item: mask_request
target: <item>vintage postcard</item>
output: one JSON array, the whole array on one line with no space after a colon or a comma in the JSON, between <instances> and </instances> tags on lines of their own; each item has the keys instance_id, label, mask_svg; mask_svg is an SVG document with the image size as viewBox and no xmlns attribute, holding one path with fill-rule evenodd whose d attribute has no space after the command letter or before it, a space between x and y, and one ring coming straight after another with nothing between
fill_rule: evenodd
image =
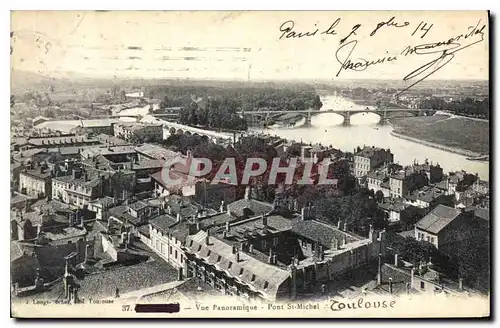
<instances>
[{"instance_id":1,"label":"vintage postcard","mask_svg":"<svg viewBox=\"0 0 500 328\"><path fill-rule=\"evenodd\" d=\"M15 11L11 13L11 134L10 163L11 171L10 228L11 314L17 318L408 318L490 317L490 190L489 13L485 11L276 11L272 12L78 11Z\"/></svg>"}]
</instances>

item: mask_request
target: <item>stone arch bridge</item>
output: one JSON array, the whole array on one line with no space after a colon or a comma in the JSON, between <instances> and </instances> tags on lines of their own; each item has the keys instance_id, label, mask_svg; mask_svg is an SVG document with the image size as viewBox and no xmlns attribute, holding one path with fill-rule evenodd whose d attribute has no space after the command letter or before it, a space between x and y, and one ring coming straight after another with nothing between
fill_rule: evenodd
<instances>
[{"instance_id":1,"label":"stone arch bridge","mask_svg":"<svg viewBox=\"0 0 500 328\"><path fill-rule=\"evenodd\" d=\"M387 114L392 113L409 113L415 116L423 116L436 111L428 109L415 109L395 108L371 109L365 108L367 109L353 110L335 110L331 109L323 110L314 110L282 111L244 111L240 112L241 117L250 116L259 117L267 121L271 119L275 119L284 114L299 114L306 119L305 124L307 126L311 126L311 116L328 113L334 113L340 115L344 118L343 125L350 125L350 120L351 116L361 113L373 113L379 115L381 119L379 124L387 124L390 118Z\"/></svg>"}]
</instances>

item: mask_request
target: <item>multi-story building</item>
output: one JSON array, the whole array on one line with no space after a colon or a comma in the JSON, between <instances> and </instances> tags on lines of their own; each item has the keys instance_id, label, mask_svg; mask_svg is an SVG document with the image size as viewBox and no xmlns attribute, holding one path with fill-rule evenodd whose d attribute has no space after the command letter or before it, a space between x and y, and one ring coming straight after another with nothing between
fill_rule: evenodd
<instances>
[{"instance_id":1,"label":"multi-story building","mask_svg":"<svg viewBox=\"0 0 500 328\"><path fill-rule=\"evenodd\" d=\"M200 230L196 234L187 236L184 248L187 259L185 266L187 276L199 279L227 295L236 295L247 298L259 298L272 301L283 299L294 299L300 294L306 294L328 288L338 276L367 265L380 252L379 243L383 236L371 230L369 238L363 238L345 231L345 224L340 223L339 228L311 219L309 213L311 208L304 208L300 217L288 219L278 215L262 216L226 224L226 226L204 231Z\"/></svg>"},{"instance_id":2,"label":"multi-story building","mask_svg":"<svg viewBox=\"0 0 500 328\"><path fill-rule=\"evenodd\" d=\"M20 192L29 196L40 198L49 197L52 195L51 188L52 185L51 180L51 172L45 164L43 164L34 168L31 166L24 170L19 173L19 190Z\"/></svg>"},{"instance_id":3,"label":"multi-story building","mask_svg":"<svg viewBox=\"0 0 500 328\"><path fill-rule=\"evenodd\" d=\"M442 167L440 167L439 163L433 164L432 161L429 165L429 160L428 162L427 158L423 164L419 164L419 163L415 161L413 165L413 168L415 172L424 172L427 177L428 181L432 184L440 182L443 178L443 171Z\"/></svg>"},{"instance_id":4,"label":"multi-story building","mask_svg":"<svg viewBox=\"0 0 500 328\"><path fill-rule=\"evenodd\" d=\"M384 193L384 197L390 197L390 190L384 187L383 183L385 182L389 182L388 172L387 169L381 169L373 171L372 171L367 174L366 183L367 181L367 187L369 190L373 190L374 192L381 191Z\"/></svg>"},{"instance_id":5,"label":"multi-story building","mask_svg":"<svg viewBox=\"0 0 500 328\"><path fill-rule=\"evenodd\" d=\"M410 168L406 168L393 174L389 177L390 192L390 197L395 198L399 198L407 195L413 191L421 187L426 185L428 182L427 177L424 173L420 172L416 172Z\"/></svg>"},{"instance_id":6,"label":"multi-story building","mask_svg":"<svg viewBox=\"0 0 500 328\"><path fill-rule=\"evenodd\" d=\"M53 178L52 183L52 198L59 200L65 203L74 205L82 208L89 205L90 202L98 198L103 196L104 183L105 177L100 176L89 178L87 173L76 170L73 170L72 175L56 177Z\"/></svg>"},{"instance_id":7,"label":"multi-story building","mask_svg":"<svg viewBox=\"0 0 500 328\"><path fill-rule=\"evenodd\" d=\"M389 149L385 149L373 147L365 147L354 154L354 176L359 179L366 176L372 170L381 166L385 164L392 163L394 159L394 156Z\"/></svg>"},{"instance_id":8,"label":"multi-story building","mask_svg":"<svg viewBox=\"0 0 500 328\"><path fill-rule=\"evenodd\" d=\"M129 141L134 137L140 138L146 141L158 141L163 139L163 126L160 124L145 124L137 122L129 122L125 123L118 123L114 125L114 136Z\"/></svg>"}]
</instances>

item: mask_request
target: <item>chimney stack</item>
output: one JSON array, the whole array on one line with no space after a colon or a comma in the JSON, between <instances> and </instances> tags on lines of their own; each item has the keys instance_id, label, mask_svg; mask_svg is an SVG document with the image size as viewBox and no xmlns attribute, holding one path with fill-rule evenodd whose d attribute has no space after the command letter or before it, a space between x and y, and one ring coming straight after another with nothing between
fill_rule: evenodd
<instances>
[{"instance_id":1,"label":"chimney stack","mask_svg":"<svg viewBox=\"0 0 500 328\"><path fill-rule=\"evenodd\" d=\"M223 200L222 199L221 204L219 210L219 212L224 213L225 211L225 205Z\"/></svg>"},{"instance_id":2,"label":"chimney stack","mask_svg":"<svg viewBox=\"0 0 500 328\"><path fill-rule=\"evenodd\" d=\"M210 230L207 229L205 241L206 245L209 245L210 243L209 239L210 237Z\"/></svg>"},{"instance_id":3,"label":"chimney stack","mask_svg":"<svg viewBox=\"0 0 500 328\"><path fill-rule=\"evenodd\" d=\"M89 262L88 261L90 257L90 246L88 243L85 247L85 262Z\"/></svg>"},{"instance_id":4,"label":"chimney stack","mask_svg":"<svg viewBox=\"0 0 500 328\"><path fill-rule=\"evenodd\" d=\"M254 248L253 244L250 244L249 247L249 251L248 249L249 253L253 253L253 248Z\"/></svg>"},{"instance_id":5,"label":"chimney stack","mask_svg":"<svg viewBox=\"0 0 500 328\"><path fill-rule=\"evenodd\" d=\"M380 252L378 255L378 271L377 280L377 284L380 285L382 284L382 256Z\"/></svg>"},{"instance_id":6,"label":"chimney stack","mask_svg":"<svg viewBox=\"0 0 500 328\"><path fill-rule=\"evenodd\" d=\"M240 254L238 250L237 249L235 254L236 260L236 262L239 262L240 260Z\"/></svg>"},{"instance_id":7,"label":"chimney stack","mask_svg":"<svg viewBox=\"0 0 500 328\"><path fill-rule=\"evenodd\" d=\"M178 213L177 214L176 222L179 223L181 222L181 215L182 214Z\"/></svg>"},{"instance_id":8,"label":"chimney stack","mask_svg":"<svg viewBox=\"0 0 500 328\"><path fill-rule=\"evenodd\" d=\"M302 221L306 220L306 209L304 206L301 210L301 219Z\"/></svg>"},{"instance_id":9,"label":"chimney stack","mask_svg":"<svg viewBox=\"0 0 500 328\"><path fill-rule=\"evenodd\" d=\"M398 264L398 255L396 252L394 255L394 264L397 268Z\"/></svg>"},{"instance_id":10,"label":"chimney stack","mask_svg":"<svg viewBox=\"0 0 500 328\"><path fill-rule=\"evenodd\" d=\"M339 229L341 229L341 225L342 223L340 219L339 219L337 223L337 229L341 230Z\"/></svg>"},{"instance_id":11,"label":"chimney stack","mask_svg":"<svg viewBox=\"0 0 500 328\"><path fill-rule=\"evenodd\" d=\"M225 225L225 231L228 232L230 231L230 222L226 222Z\"/></svg>"},{"instance_id":12,"label":"chimney stack","mask_svg":"<svg viewBox=\"0 0 500 328\"><path fill-rule=\"evenodd\" d=\"M347 222L345 221L343 225L343 231L347 231Z\"/></svg>"}]
</instances>

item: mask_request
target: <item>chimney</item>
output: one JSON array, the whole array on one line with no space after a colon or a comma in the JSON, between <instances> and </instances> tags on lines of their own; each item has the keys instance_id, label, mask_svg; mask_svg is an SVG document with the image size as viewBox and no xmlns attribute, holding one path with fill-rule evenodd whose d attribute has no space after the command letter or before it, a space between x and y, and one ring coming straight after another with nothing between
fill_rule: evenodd
<instances>
[{"instance_id":1,"label":"chimney","mask_svg":"<svg viewBox=\"0 0 500 328\"><path fill-rule=\"evenodd\" d=\"M85 262L89 262L88 261L90 257L90 244L87 244L85 247Z\"/></svg>"},{"instance_id":2,"label":"chimney","mask_svg":"<svg viewBox=\"0 0 500 328\"><path fill-rule=\"evenodd\" d=\"M253 248L254 248L253 244L250 244L249 247L248 251L250 252L248 253L253 253Z\"/></svg>"},{"instance_id":3,"label":"chimney","mask_svg":"<svg viewBox=\"0 0 500 328\"><path fill-rule=\"evenodd\" d=\"M230 222L226 222L225 225L225 231L228 232L230 231Z\"/></svg>"},{"instance_id":4,"label":"chimney","mask_svg":"<svg viewBox=\"0 0 500 328\"><path fill-rule=\"evenodd\" d=\"M271 248L269 251L268 263L269 262L271 265L273 262L273 253Z\"/></svg>"},{"instance_id":5,"label":"chimney","mask_svg":"<svg viewBox=\"0 0 500 328\"><path fill-rule=\"evenodd\" d=\"M339 219L337 223L337 229L340 230L341 228L342 223L340 219Z\"/></svg>"},{"instance_id":6,"label":"chimney","mask_svg":"<svg viewBox=\"0 0 500 328\"><path fill-rule=\"evenodd\" d=\"M237 251L237 246L236 245L232 245L232 252L234 255Z\"/></svg>"},{"instance_id":7,"label":"chimney","mask_svg":"<svg viewBox=\"0 0 500 328\"><path fill-rule=\"evenodd\" d=\"M221 204L219 210L219 212L224 213L225 211L225 205L223 200L222 199Z\"/></svg>"},{"instance_id":8,"label":"chimney","mask_svg":"<svg viewBox=\"0 0 500 328\"><path fill-rule=\"evenodd\" d=\"M389 291L391 295L393 292L393 283L392 278L389 278Z\"/></svg>"},{"instance_id":9,"label":"chimney","mask_svg":"<svg viewBox=\"0 0 500 328\"><path fill-rule=\"evenodd\" d=\"M396 252L394 255L394 264L397 268L398 264L398 255Z\"/></svg>"},{"instance_id":10,"label":"chimney","mask_svg":"<svg viewBox=\"0 0 500 328\"><path fill-rule=\"evenodd\" d=\"M382 284L382 256L380 252L378 255L378 271L377 280L377 284L380 285Z\"/></svg>"},{"instance_id":11,"label":"chimney","mask_svg":"<svg viewBox=\"0 0 500 328\"><path fill-rule=\"evenodd\" d=\"M306 209L304 206L301 210L301 219L302 221L306 220Z\"/></svg>"},{"instance_id":12,"label":"chimney","mask_svg":"<svg viewBox=\"0 0 500 328\"><path fill-rule=\"evenodd\" d=\"M238 250L237 249L235 254L236 260L236 262L239 262L240 260L240 254Z\"/></svg>"},{"instance_id":13,"label":"chimney","mask_svg":"<svg viewBox=\"0 0 500 328\"><path fill-rule=\"evenodd\" d=\"M122 232L121 235L121 242L122 244L126 244L127 240L127 234L126 232Z\"/></svg>"},{"instance_id":14,"label":"chimney","mask_svg":"<svg viewBox=\"0 0 500 328\"><path fill-rule=\"evenodd\" d=\"M344 222L343 227L343 231L347 231L347 222Z\"/></svg>"},{"instance_id":15,"label":"chimney","mask_svg":"<svg viewBox=\"0 0 500 328\"><path fill-rule=\"evenodd\" d=\"M176 222L179 223L181 222L181 215L182 214L178 213L177 214Z\"/></svg>"},{"instance_id":16,"label":"chimney","mask_svg":"<svg viewBox=\"0 0 500 328\"><path fill-rule=\"evenodd\" d=\"M223 235L222 233L223 238L227 238L227 231L223 231Z\"/></svg>"},{"instance_id":17,"label":"chimney","mask_svg":"<svg viewBox=\"0 0 500 328\"><path fill-rule=\"evenodd\" d=\"M73 301L75 304L78 303L78 288L76 287L74 288L73 289Z\"/></svg>"},{"instance_id":18,"label":"chimney","mask_svg":"<svg viewBox=\"0 0 500 328\"><path fill-rule=\"evenodd\" d=\"M205 244L208 245L210 245L210 240L209 242L210 234L210 230L207 229L205 240Z\"/></svg>"}]
</instances>

